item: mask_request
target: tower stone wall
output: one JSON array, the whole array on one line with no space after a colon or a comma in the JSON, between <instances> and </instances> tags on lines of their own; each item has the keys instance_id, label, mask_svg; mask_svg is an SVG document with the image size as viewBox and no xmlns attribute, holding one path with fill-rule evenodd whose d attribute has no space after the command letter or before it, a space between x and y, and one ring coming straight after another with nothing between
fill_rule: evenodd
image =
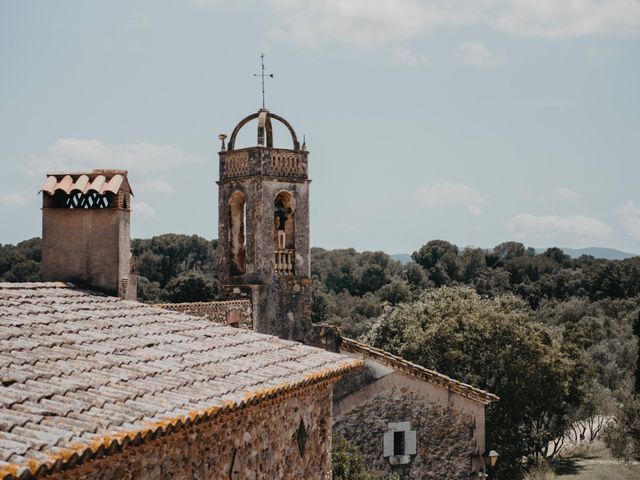
<instances>
[{"instance_id":1,"label":"tower stone wall","mask_svg":"<svg viewBox=\"0 0 640 480\"><path fill-rule=\"evenodd\" d=\"M219 230L218 260L221 289L226 298L249 298L253 306L253 324L256 331L308 343L315 343L310 314L311 298L309 224L309 201L308 152L300 146L293 130L286 120L265 110L261 110L240 122L230 138L228 149L224 145L220 152L218 220ZM240 128L253 118L258 120L258 146L235 149L235 138ZM283 122L292 134L293 149L273 148L271 130L271 118Z\"/></svg>"}]
</instances>

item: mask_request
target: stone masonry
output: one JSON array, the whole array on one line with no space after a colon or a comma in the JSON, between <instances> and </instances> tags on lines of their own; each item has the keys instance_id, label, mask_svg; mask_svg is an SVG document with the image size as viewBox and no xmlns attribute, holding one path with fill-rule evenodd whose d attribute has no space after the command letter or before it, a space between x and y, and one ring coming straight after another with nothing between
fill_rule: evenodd
<instances>
[{"instance_id":1,"label":"stone masonry","mask_svg":"<svg viewBox=\"0 0 640 480\"><path fill-rule=\"evenodd\" d=\"M334 428L334 435L340 435L357 445L359 450L370 466L386 478L394 472L402 479L446 479L450 480L467 478L471 469L471 456L477 448L473 437L473 418L455 409L430 403L421 395L406 388L394 388L379 393L364 403L335 419ZM413 456L409 464L392 466L383 455L383 437L389 422L402 422L411 422L411 428L417 432L417 454Z\"/></svg>"},{"instance_id":2,"label":"stone masonry","mask_svg":"<svg viewBox=\"0 0 640 480\"><path fill-rule=\"evenodd\" d=\"M308 151L299 144L294 130L285 119L263 109L243 119L234 129L227 148L223 144L220 152L218 209L219 229L218 261L221 290L226 299L247 298L253 303L253 327L256 331L311 344L318 343L310 318L311 293L310 288L309 202ZM237 133L245 124L254 119L258 121L258 146L236 149L235 141ZM293 149L273 148L271 119L281 122L291 132Z\"/></svg>"},{"instance_id":3,"label":"stone masonry","mask_svg":"<svg viewBox=\"0 0 640 480\"><path fill-rule=\"evenodd\" d=\"M101 459L96 459L68 471L50 475L50 480L159 480L182 479L204 480L267 479L331 479L331 382L324 382L262 402L258 405L231 412L187 429L166 435ZM300 448L298 441L301 419L305 426L304 449Z\"/></svg>"},{"instance_id":4,"label":"stone masonry","mask_svg":"<svg viewBox=\"0 0 640 480\"><path fill-rule=\"evenodd\" d=\"M247 300L234 300L230 301L192 302L160 304L154 306L159 308L176 311L205 318L211 321L241 328L252 329L253 325L251 303Z\"/></svg>"}]
</instances>

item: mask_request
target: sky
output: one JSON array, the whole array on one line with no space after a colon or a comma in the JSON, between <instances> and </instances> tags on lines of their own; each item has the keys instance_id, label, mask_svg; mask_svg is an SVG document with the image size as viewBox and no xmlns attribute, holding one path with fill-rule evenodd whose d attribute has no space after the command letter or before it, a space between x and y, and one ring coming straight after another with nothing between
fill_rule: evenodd
<instances>
[{"instance_id":1,"label":"sky","mask_svg":"<svg viewBox=\"0 0 640 480\"><path fill-rule=\"evenodd\" d=\"M131 235L139 239L170 232L217 238L217 188L219 133L230 133L238 121L261 107L259 53L265 53L266 71L275 75L265 80L267 109L288 119L300 137L305 135L310 154L312 246L411 253L431 239L444 239L461 246L490 247L512 239L536 247L609 247L640 253L640 0L194 0L24 1L0 0L0 243L15 243L41 234L40 190L46 171L127 168L134 193ZM255 145L255 123L244 127L237 146ZM289 148L288 133L275 129L274 145Z\"/></svg>"}]
</instances>

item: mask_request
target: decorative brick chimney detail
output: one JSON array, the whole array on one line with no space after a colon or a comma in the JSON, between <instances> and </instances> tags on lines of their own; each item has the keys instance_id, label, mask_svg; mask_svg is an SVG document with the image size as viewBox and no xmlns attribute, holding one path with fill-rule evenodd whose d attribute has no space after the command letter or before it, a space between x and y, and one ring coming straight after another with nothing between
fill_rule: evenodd
<instances>
[{"instance_id":1,"label":"decorative brick chimney detail","mask_svg":"<svg viewBox=\"0 0 640 480\"><path fill-rule=\"evenodd\" d=\"M129 184L126 170L94 170L90 172L68 172L48 174L41 191L43 195L42 256L42 280L47 281L69 281L81 286L102 291L107 294L131 300L136 300L137 288L136 263L130 251L130 198L133 193Z\"/></svg>"}]
</instances>

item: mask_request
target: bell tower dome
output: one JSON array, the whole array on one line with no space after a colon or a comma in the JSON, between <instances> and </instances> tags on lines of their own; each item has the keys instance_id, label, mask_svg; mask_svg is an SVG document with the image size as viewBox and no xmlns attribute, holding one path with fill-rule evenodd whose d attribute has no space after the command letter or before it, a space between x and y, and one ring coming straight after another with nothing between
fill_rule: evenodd
<instances>
[{"instance_id":1,"label":"bell tower dome","mask_svg":"<svg viewBox=\"0 0 640 480\"><path fill-rule=\"evenodd\" d=\"M218 203L219 225L218 261L221 290L227 298L248 297L252 300L254 330L298 341L309 340L312 329L310 314L311 297L309 231L309 201L308 152L305 145L301 146L294 130L287 120L263 108L239 121L225 146L226 135L220 135L222 145L219 154L219 199ZM238 149L236 142L239 131L253 120L257 120L257 145ZM272 121L281 122L291 134L292 148L274 148Z\"/></svg>"}]
</instances>

